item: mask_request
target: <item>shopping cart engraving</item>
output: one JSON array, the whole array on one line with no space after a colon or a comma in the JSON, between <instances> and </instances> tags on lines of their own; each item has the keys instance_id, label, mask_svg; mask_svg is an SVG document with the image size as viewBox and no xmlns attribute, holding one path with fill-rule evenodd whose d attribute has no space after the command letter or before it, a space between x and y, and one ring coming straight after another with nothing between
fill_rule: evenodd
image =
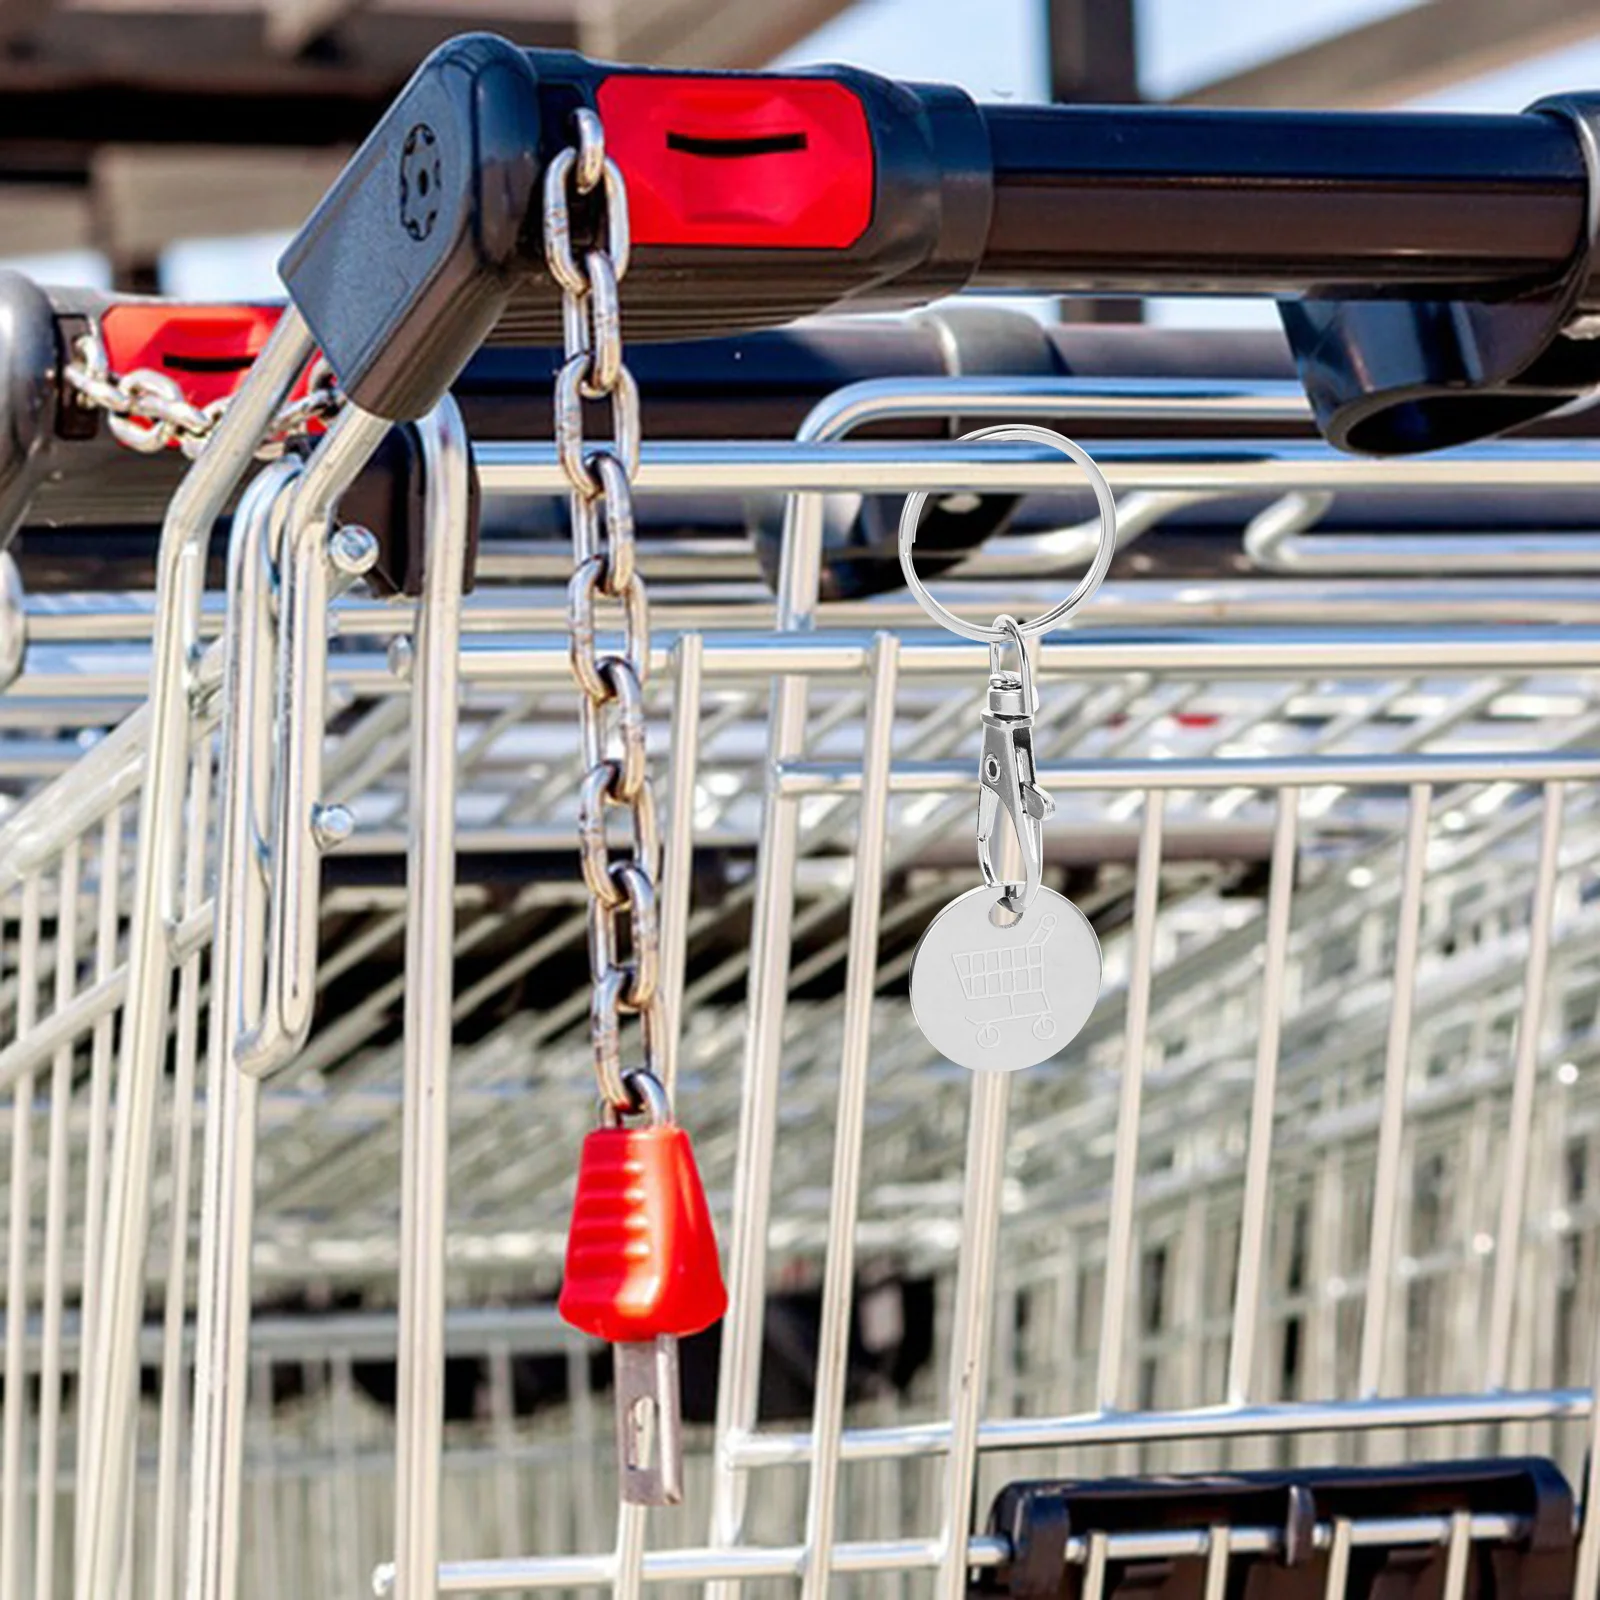
<instances>
[{"instance_id":1,"label":"shopping cart engraving","mask_svg":"<svg viewBox=\"0 0 1600 1600\"><path fill-rule=\"evenodd\" d=\"M955 952L953 960L969 1005L967 1018L977 1029L977 1042L988 1049L1000 1045L1003 1024L1030 1019L1033 1036L1040 1040L1052 1039L1058 1030L1045 987L1043 967L1044 947L1056 925L1056 917L1046 916L1025 945Z\"/></svg>"},{"instance_id":2,"label":"shopping cart engraving","mask_svg":"<svg viewBox=\"0 0 1600 1600\"><path fill-rule=\"evenodd\" d=\"M996 926L989 916L996 902L996 889L984 885L962 894L937 914L918 947L912 973L911 1004L918 1025L945 1058L973 1070L1007 1072L1038 1064L1064 1049L1088 1020L1100 993L1101 953L1097 936L1084 914L1055 890L1042 886L1020 920L1008 927Z\"/></svg>"}]
</instances>

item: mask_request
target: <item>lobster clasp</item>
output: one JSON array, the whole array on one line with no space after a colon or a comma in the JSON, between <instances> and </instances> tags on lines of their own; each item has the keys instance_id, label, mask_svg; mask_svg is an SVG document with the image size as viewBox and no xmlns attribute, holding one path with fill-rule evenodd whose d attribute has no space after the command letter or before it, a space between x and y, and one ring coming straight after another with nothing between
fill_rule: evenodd
<instances>
[{"instance_id":1,"label":"lobster clasp","mask_svg":"<svg viewBox=\"0 0 1600 1600\"><path fill-rule=\"evenodd\" d=\"M977 831L979 863L986 885L1004 887L1001 907L1018 917L1034 899L1042 881L1044 821L1055 811L1052 797L1037 784L1032 732L1036 704L1027 653L1018 636L1020 672L1001 670L998 646L992 646L987 708L982 717L983 739L980 767L980 798ZM1019 842L1025 879L1020 883L1004 880L994 867L992 847L995 818L1001 808L1009 815Z\"/></svg>"}]
</instances>

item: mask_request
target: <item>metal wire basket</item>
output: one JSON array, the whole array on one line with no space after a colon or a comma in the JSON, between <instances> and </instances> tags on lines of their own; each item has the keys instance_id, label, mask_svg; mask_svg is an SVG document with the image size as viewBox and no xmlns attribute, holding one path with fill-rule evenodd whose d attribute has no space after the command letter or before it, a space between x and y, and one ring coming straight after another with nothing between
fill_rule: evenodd
<instances>
[{"instance_id":1,"label":"metal wire basket","mask_svg":"<svg viewBox=\"0 0 1600 1600\"><path fill-rule=\"evenodd\" d=\"M980 652L929 633L898 597L817 604L822 494L888 487L1055 489L1065 470L1024 450L931 443L819 444L835 415L1141 413L1124 388L952 381L839 397L795 445L697 444L646 457L640 484L662 492L792 494L777 603L737 579L696 580L690 550L656 591L657 670L646 710L668 737L662 968L682 1024L667 1047L723 1238L734 1305L718 1337L686 1353L691 1453L684 1506L654 1514L632 1554L613 1543L606 1361L553 1316L576 1149L591 1120L582 891L570 848L579 774L560 593L507 555L458 610L445 580L421 603L272 598L293 560L345 582L321 537L342 439L261 473L235 519L232 610L167 593L35 599L26 672L0 703L0 768L12 805L0 828L8 1279L0 1550L7 1592L62 1592L93 1570L162 1596L207 1552L239 1551L245 1592L355 1592L392 1556L396 1432L417 1426L395 1364L417 1291L400 1292L402 1152L425 1050L404 1009L426 990L451 1029L448 1143L407 1173L445 1204L444 1337L414 1355L446 1370L440 1449L420 1465L442 1496L444 1591L838 1587L868 1595L960 1592L1010 1556L974 1509L1017 1478L1380 1463L1540 1451L1578 1475L1593 1437L1596 1100L1593 780L1600 604L1587 583L1392 574L1327 586L1313 623L1293 577L1144 582L1125 565L1089 624L1040 652L1039 775L1060 800L1049 871L1093 917L1107 953L1102 1005L1069 1051L1014 1080L949 1068L909 1024L904 975L927 916L974 874L965 837L979 724ZM1365 484L1420 498L1461 483L1527 493L1589 468L1593 446L1476 448L1442 464L1371 465L1294 443L1206 449L1152 427L1104 456L1124 497L1266 492L1281 519L1300 497ZM310 1037L263 1081L236 1066L251 1029L225 1009L270 957L278 898L311 921ZM270 850L244 878L217 877L230 826L271 843L281 765L306 759L327 862L310 892ZM1318 1523L1318 1544L1505 1542L1518 1528L1492 1514ZM485 501L561 492L548 449L479 444ZM329 633L325 698L303 695L293 728L272 716L269 665ZM1031 595L993 547L954 580L963 599L995 610ZM182 645L188 603L198 648L169 708L143 703L152 655ZM457 867L430 913L414 870L447 806ZM1222 430L1218 406L1151 379L1167 415ZM440 491L429 548L460 548L462 507ZM465 443L444 417L426 435L445 482ZM214 1288L231 1274L255 1320L223 1326Z\"/></svg>"}]
</instances>

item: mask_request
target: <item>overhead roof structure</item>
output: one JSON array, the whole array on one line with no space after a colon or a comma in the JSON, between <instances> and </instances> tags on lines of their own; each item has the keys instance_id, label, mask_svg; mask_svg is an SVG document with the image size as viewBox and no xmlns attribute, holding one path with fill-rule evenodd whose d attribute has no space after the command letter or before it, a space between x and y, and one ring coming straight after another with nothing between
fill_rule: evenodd
<instances>
[{"instance_id":1,"label":"overhead roof structure","mask_svg":"<svg viewBox=\"0 0 1600 1600\"><path fill-rule=\"evenodd\" d=\"M1185 104L1251 107L1356 108L1392 106L1554 51L1600 33L1600 0L1429 0L1196 88L1178 98Z\"/></svg>"},{"instance_id":2,"label":"overhead roof structure","mask_svg":"<svg viewBox=\"0 0 1600 1600\"><path fill-rule=\"evenodd\" d=\"M130 286L172 239L287 229L299 223L429 49L455 34L483 28L530 46L573 48L604 58L677 65L756 66L804 38L848 5L850 0L0 0L0 253L16 255L81 248L104 250Z\"/></svg>"},{"instance_id":3,"label":"overhead roof structure","mask_svg":"<svg viewBox=\"0 0 1600 1600\"><path fill-rule=\"evenodd\" d=\"M423 56L445 38L479 28L531 46L574 48L599 58L699 67L755 67L805 39L854 0L0 0L0 255L21 255L81 248L102 250L125 287L154 287L154 263L173 240L286 230L299 224ZM1428 0L1191 90L1179 98L1197 105L1355 107L1394 104L1600 33L1600 0ZM1050 79L1057 98L1094 101L1137 99L1135 0L1037 0L1047 11Z\"/></svg>"}]
</instances>

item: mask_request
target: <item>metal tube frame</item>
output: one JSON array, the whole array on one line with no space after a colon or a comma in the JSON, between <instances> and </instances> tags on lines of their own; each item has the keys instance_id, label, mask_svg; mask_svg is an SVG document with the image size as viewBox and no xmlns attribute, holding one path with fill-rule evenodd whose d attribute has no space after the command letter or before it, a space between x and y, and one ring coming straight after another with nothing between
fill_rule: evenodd
<instances>
[{"instance_id":1,"label":"metal tube frame","mask_svg":"<svg viewBox=\"0 0 1600 1600\"><path fill-rule=\"evenodd\" d=\"M101 1313L109 1330L138 1327L149 1207L149 1172L157 1077L165 1035L169 968L167 948L186 767L191 660L203 581L204 541L250 461L270 418L310 354L310 334L292 310L280 321L212 439L177 491L163 529L158 570L147 770L140 804L134 910L128 941L128 980L104 1227L105 1285ZM134 1351L125 1340L110 1337L96 1342L94 1364L86 1376L87 1458L78 1505L76 1544L82 1554L75 1578L78 1600L103 1600L117 1591L126 1550L126 1511L132 1463L136 1368Z\"/></svg>"},{"instance_id":2,"label":"metal tube frame","mask_svg":"<svg viewBox=\"0 0 1600 1600\"><path fill-rule=\"evenodd\" d=\"M396 1432L396 1544L394 1593L403 1600L430 1600L437 1592L445 1346L447 1193L455 915L455 837L460 674L459 615L468 549L468 445L459 410L448 396L420 427L425 467L425 570L411 672L411 761L408 830L404 1097L405 1121L401 1176L401 1257Z\"/></svg>"},{"instance_id":3,"label":"metal tube frame","mask_svg":"<svg viewBox=\"0 0 1600 1600\"><path fill-rule=\"evenodd\" d=\"M875 807L893 793L944 793L960 789L970 781L963 764L895 759L869 770L804 757L804 729L807 685L814 678L865 676L875 694L892 696L893 676L885 668L884 644L869 634L811 633L809 625L816 618L815 576L820 544L820 517L813 528L807 519L817 507L814 491L823 481L859 482L863 467L855 451L876 450L878 446L829 446L832 455L806 451L816 441L807 441L794 457L799 468L777 453L763 466L768 482L801 482L808 490L791 507L783 592L778 603L783 632L776 638L721 638L695 641L690 657L682 655L684 682L746 681L752 675L776 667L781 673L773 729L773 760L763 805L765 824L758 882L755 982L768 988L751 990L759 1027L752 1028L744 1097L744 1131L752 1127L752 1118L767 1128L756 1128L758 1145L762 1136L770 1139L781 1034L765 1037L782 1019L788 972L792 869L801 848L794 811L802 796L869 794ZM1585 1390L1390 1398L1375 1394L1355 1403L1249 1404L1243 1391L1249 1386L1249 1334L1236 1326L1234 1381L1230 1383L1230 1406L1206 1412L1099 1413L983 1422L977 1392L953 1405L949 1424L871 1428L832 1435L822 1424L832 1420L836 1400L831 1395L825 1406L820 1393L816 1421L809 1436L754 1431L753 1391L747 1393L749 1421L742 1427L737 1412L724 1418L718 1426L722 1489L718 1492L725 1512L742 1499L744 1476L758 1467L812 1462L812 1529L826 1528L829 1470L818 1464L827 1456L835 1471L841 1462L891 1460L950 1451L968 1473L976 1452L1187 1435L1212 1438L1331 1429L1361 1429L1516 1417L1595 1417L1592 1397ZM1196 630L1187 637L1157 641L1118 636L1113 631L1044 650L1045 665L1069 666L1076 675L1115 675L1151 665L1226 673L1357 672L1369 674L1425 670L1448 660L1487 671L1592 668L1600 664L1599 636L1593 628L1578 628L1553 641L1548 634L1519 636L1519 629L1488 631L1474 637L1461 631L1442 641L1419 640L1415 634L1367 639L1360 662L1350 662L1348 633L1329 632L1324 638L1302 633L1294 639L1226 630ZM1183 788L1282 787L1287 795L1313 784L1402 784L1412 788L1402 927L1411 928L1420 891L1422 860L1418 845L1426 840L1427 803L1430 790L1453 782L1482 781L1487 772L1507 782L1567 786L1594 781L1595 758L1582 752L1486 757L1429 754L1369 757L1276 757L1228 763L1221 771L1215 761L1186 763L1179 760L1152 768L1148 763L1105 761L1087 763L1040 775L1051 787L1061 790L1142 789L1145 793L1145 854L1141 856L1141 880L1160 863L1162 794ZM707 1551L633 1552L642 1558L637 1565L638 1582L695 1577L734 1587L742 1578L791 1572L803 1574L813 1587L822 1580L809 1576L813 1570L841 1573L939 1567L946 1576L946 1589L967 1564L983 1565L1000 1557L988 1542L954 1537L966 1518L971 1495L960 1495L959 1508L953 1503L945 1536L927 1543L886 1541L874 1545L829 1543L829 1554L820 1553L811 1542L795 1550L752 1550L738 1545L739 1526L736 1514L720 1524ZM440 1122L409 1123L408 1148L426 1176L419 1202L432 1220L410 1223L407 1238L428 1240L427 1250L406 1249L401 1257L420 1274L402 1317L412 1352L405 1359L416 1383L407 1404L417 1419L426 1418L430 1392L426 1366L437 1368L444 1347L440 1331L442 1276L429 1277L428 1262L442 1262L442 1167L437 1159ZM614 1556L448 1565L441 1584L447 1590L545 1588L570 1582L602 1582L633 1566L632 1554L619 1550ZM750 1328L745 1326L741 1360L750 1368L749 1353L759 1354L760 1305L764 1280L766 1174L744 1171L736 1199L736 1307L748 1297L756 1302L753 1343ZM462 680L481 685L558 683L565 668L555 645L513 643L458 653L454 639L448 652L451 670L459 670ZM928 453L932 475L952 488L970 482L970 469L991 475L986 481L1005 484L1046 482L1046 473L1032 460L996 460L997 451L962 466L960 451L906 447L902 456ZM985 1208L992 1208L998 1196L998 1173L991 1158L1001 1147L992 1135L994 1127L1004 1128L1004 1115L974 1114L972 1137L989 1153L968 1165L968 1203L978 1208L973 1224L981 1234L986 1227ZM917 638L894 643L900 672L951 675L973 670L974 652L967 646L926 642ZM834 1281L830 1326L837 1320L855 1218L848 1200L848 1182L834 1195L827 1236L829 1270ZM402 1504L412 1506L419 1532L402 1544L412 1546L411 1571L418 1570L417 1550L427 1547L430 1488L419 1465L428 1456L424 1438L418 1449L406 1451L410 1465L402 1470ZM823 408L812 424L819 437L834 429L847 430L893 405L893 395L847 396ZM1568 481L1573 463L1535 452L1529 458L1495 448L1474 455L1480 468L1498 473L1500 482L1529 461L1535 478ZM448 1024L449 941L431 944L419 967L437 987L428 1000L415 998L431 1019L433 1032ZM0 830L0 842L9 836L24 848L19 860L42 859L59 846L71 831L69 823L29 818L21 829ZM228 765L249 805L237 813L236 845L256 827L254 819L271 810L261 788L266 768ZM436 1037L426 1059L414 1054L408 1025L408 1118L413 1116L410 1089L427 1081L432 1111L439 1112L443 1100L437 1093L442 1056ZM1558 865L1549 831L1558 825L1560 787L1546 789L1545 842L1538 879L1540 902L1548 906ZM255 539L267 536L259 520L270 506L282 518L288 503L288 490L276 480L261 484L258 500L248 498L240 519ZM1276 482L1285 463L1299 469L1302 480L1341 470L1289 449L1263 448L1265 481ZM1431 1526L1425 1536L1451 1550L1451 1571L1460 1574L1464 1539L1499 1536L1495 1530L1462 1524ZM150 756L145 806L164 762L171 761L159 741L155 707L126 742L135 747L148 740ZM203 1335L202 1344L237 1364L241 1376L245 1356L242 1339L228 1340L222 1301L217 1302L217 1317ZM860 964L871 941L865 911L852 931L852 965L858 1019L871 969ZM1538 1012L1530 995L1516 1066L1518 1105L1527 1106L1528 1039L1536 1031ZM1381 1306L1372 1311L1363 1381L1365 1389L1376 1385L1375 1373L1381 1374ZM523 451L521 459L534 467L517 467L511 451L501 451L496 469L504 487L521 471L537 477L544 469L540 451ZM212 1463L230 1450L242 1424L242 1379L226 1391L240 1399L236 1425L211 1437ZM40 1055L38 1044L15 1056L14 1072L27 1073L59 1047L59 1035L52 1035ZM202 1248L211 1264L203 1269L218 1278L231 1272L216 1252L221 1248L220 1234L211 1233ZM253 893L260 904L260 884L252 892L239 888L236 876L224 875L223 885L233 885L219 902L219 917L229 898L235 901L235 909ZM254 696L234 711L260 733L264 700ZM962 415L974 410L957 385L942 385L942 411L959 405ZM1287 835L1280 834L1274 867L1274 879L1293 856L1293 821ZM82 1021L105 1013L103 997L88 1002L93 990L74 997ZM1391 1063L1403 1058L1406 1020L1397 1011L1391 1025L1400 1035L1390 1037ZM217 955L242 976L238 945L230 949L219 924ZM1360 1544L1370 1533L1361 1526L1325 1532L1332 1549L1341 1538ZM249 1120L254 1123L254 1084L226 1057L226 1073L237 1077L237 1088L248 1084ZM125 987L131 1013L141 986L151 980L142 970L137 984L131 958ZM1127 483L1147 481L1140 476L1140 451L1128 451L1122 471ZM847 1178L853 1134L841 1129L836 1158ZM233 1159L223 1155L224 1142L207 1138L207 1170ZM865 1043L858 1026L847 1033L847 1060L858 1061ZM1250 1547L1251 1530L1232 1530L1230 1550L1240 1552ZM1529 958L1529 983L1542 974L1548 951ZM85 778L90 770L111 769L112 758L98 755L85 763ZM224 1105L225 1123L244 1121L242 1107ZM1593 1564L1594 1537L1585 1523L1585 1562ZM1405 463L1400 474L1406 481L1425 482L1427 478ZM1258 1207L1266 1202L1262 1181L1257 1177L1250 1186ZM746 483L750 462L735 467L728 477ZM870 851L858 856L858 869L872 876ZM1515 1228L1521 1209L1507 1211L1502 1230ZM197 1486L213 1482L216 1465L197 1475ZM717 458L715 449L699 449L699 460L707 466ZM1392 1160L1379 1159L1387 1184L1393 1184ZM196 1417L196 1462L201 1456L200 1402ZM185 718L177 746L187 750L189 721ZM936 402L915 394L908 403L928 406L931 415ZM250 607L260 608L264 591L244 597ZM1122 1125L1121 1132L1137 1139L1135 1118ZM422 843L416 836L418 810L410 814L414 848ZM324 605L308 606L307 620L320 619ZM119 769L137 781L137 759ZM236 1253L231 1259L248 1272L248 1253ZM163 972L170 970L170 954L164 946L160 954ZM1270 1127L1271 1102L1256 1113ZM1093 1561L1087 1546L1068 1559ZM0 1078L6 1077L5 1060L17 1046L0 1056ZM840 1374L830 1366L832 1390L837 1391ZM1158 454L1149 468L1157 474L1164 470ZM444 804L436 784L429 804ZM235 873L243 855L236 850L230 857ZM210 1228L223 1226L220 1204ZM107 1359L97 1347L91 1369ZM223 1015L238 1018L237 1007L230 1002ZM158 634L163 634L165 612L157 612ZM725 1362L737 1331L730 1326ZM309 782L303 792L314 798L318 785ZM416 725L418 737L426 736L431 724ZM734 1388L725 1369L724 1395ZM1001 396L986 402L1004 411ZM306 490L296 491L296 515ZM686 474L671 486L689 487ZM325 459L343 458L336 446ZM952 1473L952 1495L962 1476ZM741 1158L749 1146L741 1131ZM1176 471L1188 471L1183 463L1169 462ZM763 993L779 1002L761 1005ZM207 1489L197 1494L195 1516ZM421 703L414 704L414 719L422 715ZM1270 1008L1273 1018L1282 1003L1280 998ZM248 1212L246 1211L243 1237L248 1241ZM103 1326L115 1329L109 1311ZM141 833L141 864L147 848ZM1252 1255L1259 1251L1259 1240L1248 1248ZM1496 1303L1509 1291L1497 1288ZM247 1154L236 1142L233 1155ZM1522 1120L1525 1109L1514 1116L1515 1125ZM207 1411L216 1429L216 1411ZM675 842L680 855L687 841ZM241 926L249 928L253 921L244 917ZM1130 1011L1130 1036L1136 1024ZM229 639L238 648L234 628ZM215 1174L207 1178L209 1195ZM1054 468L1054 483L1063 475ZM737 1202L747 1196L750 1207Z\"/></svg>"},{"instance_id":4,"label":"metal tube frame","mask_svg":"<svg viewBox=\"0 0 1600 1600\"><path fill-rule=\"evenodd\" d=\"M271 653L273 626L270 562L289 515L289 499L303 469L290 459L267 470L254 481L235 515L229 554L218 884L212 932L213 992L207 1075L207 1100L215 1108L206 1139L201 1210L186 1592L193 1600L229 1596L236 1584L249 1326L249 1251L252 1215L256 1083L235 1068L236 1044L261 1006L267 889L259 853L271 797Z\"/></svg>"},{"instance_id":5,"label":"metal tube frame","mask_svg":"<svg viewBox=\"0 0 1600 1600\"><path fill-rule=\"evenodd\" d=\"M327 546L334 506L390 427L384 420L348 407L301 471L286 467L241 509L230 554L230 618L222 758L226 778L225 819L213 940L218 979L211 1079L217 1114L207 1146L206 1188L201 1219L201 1273L188 1592L191 1600L229 1600L237 1583L244 1407L248 1378L251 1242L259 1078L295 1053L309 1031L316 970L321 844L315 826L321 784L330 568ZM459 598L464 540L465 444L453 408L421 430L430 476L429 522L459 499L459 531L441 530L440 595L427 610L422 635L430 639L444 627L454 672L454 622L439 619ZM268 565L272 549L278 552L280 634L276 642L276 695L267 697L273 625ZM453 871L450 833L435 828L423 850L423 864L436 875L432 852L442 846ZM271 840L264 881L258 840Z\"/></svg>"}]
</instances>

